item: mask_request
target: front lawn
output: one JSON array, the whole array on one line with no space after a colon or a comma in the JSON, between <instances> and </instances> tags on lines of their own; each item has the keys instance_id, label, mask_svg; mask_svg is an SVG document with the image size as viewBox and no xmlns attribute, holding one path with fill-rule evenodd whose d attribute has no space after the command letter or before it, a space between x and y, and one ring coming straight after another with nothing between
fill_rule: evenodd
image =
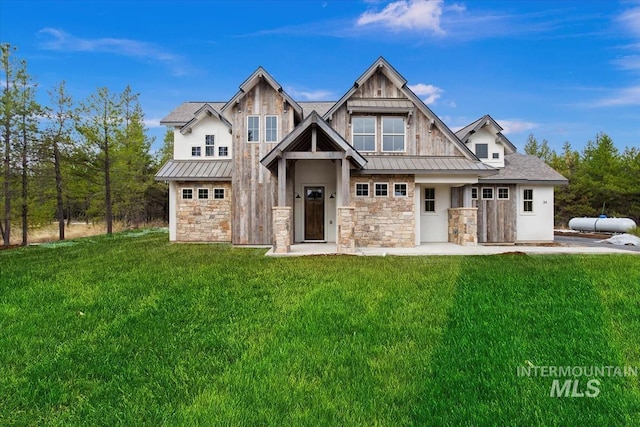
<instances>
[{"instance_id":1,"label":"front lawn","mask_svg":"<svg viewBox=\"0 0 640 427\"><path fill-rule=\"evenodd\" d=\"M329 257L267 258L261 249L237 249L226 245L170 244L165 230L123 233L0 252L0 425L591 425L640 425L640 376L598 376L598 397L549 397L553 379L574 379L518 376L517 368L536 366L640 366L640 256L631 255L584 256L386 257ZM589 377L581 376L578 391L585 391Z\"/></svg>"}]
</instances>

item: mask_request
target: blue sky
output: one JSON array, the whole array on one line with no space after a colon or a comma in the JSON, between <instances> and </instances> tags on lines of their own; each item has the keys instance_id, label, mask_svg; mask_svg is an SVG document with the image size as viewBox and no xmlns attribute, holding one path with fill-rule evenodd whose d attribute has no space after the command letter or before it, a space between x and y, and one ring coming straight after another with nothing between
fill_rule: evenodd
<instances>
[{"instance_id":1,"label":"blue sky","mask_svg":"<svg viewBox=\"0 0 640 427\"><path fill-rule=\"evenodd\" d=\"M0 41L18 46L18 56L27 60L29 70L38 82L40 100L47 100L46 92L63 79L76 99L83 99L102 85L119 92L128 84L139 93L150 131L160 142L165 131L157 122L183 101L228 101L243 80L261 64L296 100L338 100L369 65L382 55L406 78L414 91L454 130L490 113L521 152L530 132L559 150L565 140L579 150L600 131L610 135L618 147L640 146L640 1L589 0L579 1L491 1L471 0L449 1L304 0L294 1L134 1L57 1L1 0L0 5Z\"/></svg>"}]
</instances>

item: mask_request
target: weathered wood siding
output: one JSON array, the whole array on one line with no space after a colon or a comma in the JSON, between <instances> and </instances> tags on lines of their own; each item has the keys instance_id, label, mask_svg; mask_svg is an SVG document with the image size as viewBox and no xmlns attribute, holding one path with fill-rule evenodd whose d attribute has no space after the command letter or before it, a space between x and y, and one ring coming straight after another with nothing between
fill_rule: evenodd
<instances>
[{"instance_id":1,"label":"weathered wood siding","mask_svg":"<svg viewBox=\"0 0 640 427\"><path fill-rule=\"evenodd\" d=\"M376 133L377 137L376 154L393 155L451 156L456 157L464 156L455 145L436 127L431 127L431 120L416 107L405 132L405 152L382 152L382 137L381 120L378 118ZM393 98L408 99L400 88L395 85L382 71L377 71L363 84L359 86L350 99L363 98ZM347 141L352 143L350 122L346 101L333 115L330 125ZM407 118L407 113L393 114L376 113L370 114L378 117L396 115ZM358 116L369 115L365 113L353 113Z\"/></svg>"},{"instance_id":2,"label":"weathered wood siding","mask_svg":"<svg viewBox=\"0 0 640 427\"><path fill-rule=\"evenodd\" d=\"M277 177L272 175L270 171L261 165L260 160L280 142L265 143L265 115L278 115L278 138L281 139L293 129L293 109L284 110L285 105L284 98L263 79L243 96L238 105L232 107L231 116L233 128L233 151L234 167L232 180L233 186L233 204L232 243L237 244L254 244L265 245L272 244L272 208L277 202ZM247 143L247 119L248 115L260 115L260 143Z\"/></svg>"},{"instance_id":3,"label":"weathered wood siding","mask_svg":"<svg viewBox=\"0 0 640 427\"><path fill-rule=\"evenodd\" d=\"M516 239L516 219L517 215L516 192L516 185L486 185L478 184L478 200L473 200L473 206L478 208L478 243L513 243ZM497 188L509 188L509 200L497 200ZM493 188L494 199L490 200L481 200L482 188Z\"/></svg>"}]
</instances>

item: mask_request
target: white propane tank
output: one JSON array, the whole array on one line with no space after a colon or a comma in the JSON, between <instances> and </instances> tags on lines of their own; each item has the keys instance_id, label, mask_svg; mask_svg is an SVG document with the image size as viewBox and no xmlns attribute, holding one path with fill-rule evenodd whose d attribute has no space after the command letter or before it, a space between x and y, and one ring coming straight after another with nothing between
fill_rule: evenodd
<instances>
[{"instance_id":1,"label":"white propane tank","mask_svg":"<svg viewBox=\"0 0 640 427\"><path fill-rule=\"evenodd\" d=\"M601 232L624 233L636 227L636 223L630 218L592 218L585 217L581 218L572 218L569 222L569 226L572 230L581 231Z\"/></svg>"}]
</instances>

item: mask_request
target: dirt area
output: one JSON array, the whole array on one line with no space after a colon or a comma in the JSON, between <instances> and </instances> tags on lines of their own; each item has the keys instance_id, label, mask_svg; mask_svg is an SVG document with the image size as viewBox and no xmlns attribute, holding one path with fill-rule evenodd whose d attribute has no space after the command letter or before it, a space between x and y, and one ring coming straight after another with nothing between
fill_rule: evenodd
<instances>
[{"instance_id":1,"label":"dirt area","mask_svg":"<svg viewBox=\"0 0 640 427\"><path fill-rule=\"evenodd\" d=\"M554 234L558 236L574 237L578 237L594 239L606 239L614 235L610 233L603 233L581 232L571 231L555 230Z\"/></svg>"}]
</instances>

